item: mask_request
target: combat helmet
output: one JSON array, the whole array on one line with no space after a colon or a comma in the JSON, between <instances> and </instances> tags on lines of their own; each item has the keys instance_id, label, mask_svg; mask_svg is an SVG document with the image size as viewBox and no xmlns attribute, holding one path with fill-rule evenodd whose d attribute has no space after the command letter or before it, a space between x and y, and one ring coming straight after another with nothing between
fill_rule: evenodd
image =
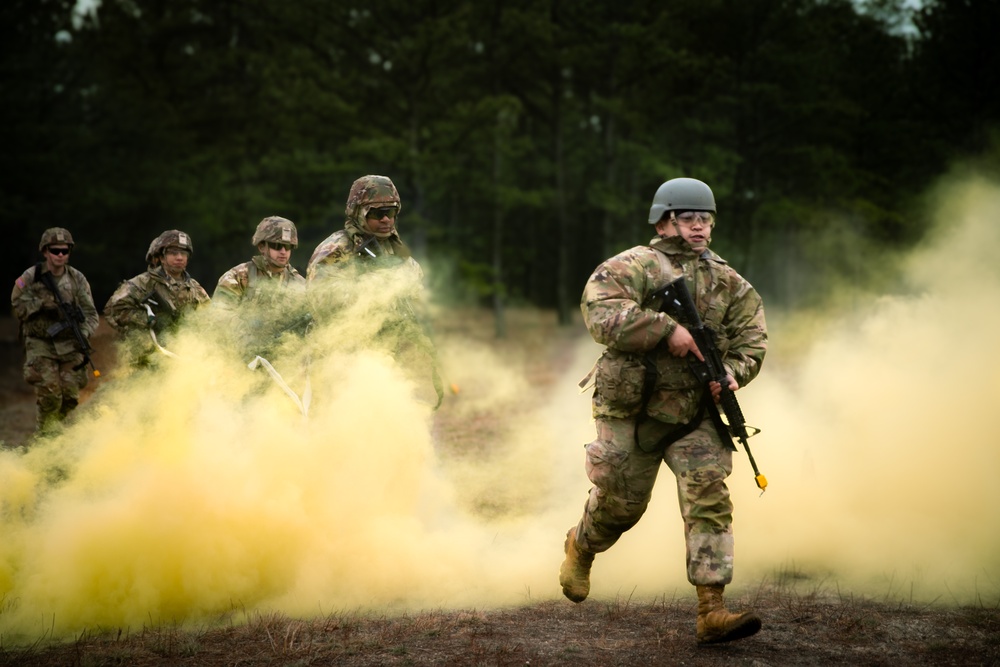
<instances>
[{"instance_id":1,"label":"combat helmet","mask_svg":"<svg viewBox=\"0 0 1000 667\"><path fill-rule=\"evenodd\" d=\"M290 244L293 248L297 248L298 242L296 225L293 222L285 218L277 216L270 216L263 219L258 225L252 239L252 245L255 247L264 242L268 242Z\"/></svg>"},{"instance_id":2,"label":"combat helmet","mask_svg":"<svg viewBox=\"0 0 1000 667\"><path fill-rule=\"evenodd\" d=\"M154 265L154 259L160 256L166 248L175 247L186 251L193 256L193 246L190 235L180 230L167 230L162 233L152 241L147 252L146 259L147 264Z\"/></svg>"},{"instance_id":3,"label":"combat helmet","mask_svg":"<svg viewBox=\"0 0 1000 667\"><path fill-rule=\"evenodd\" d=\"M41 252L49 245L57 243L61 244L65 243L71 248L75 245L71 234L67 229L59 227L54 227L45 230L41 237L38 249Z\"/></svg>"},{"instance_id":4,"label":"combat helmet","mask_svg":"<svg viewBox=\"0 0 1000 667\"><path fill-rule=\"evenodd\" d=\"M716 205L713 193L709 186L700 180L689 178L675 178L661 184L654 195L649 214L649 224L655 224L660 221L664 213L671 211L709 211L716 214Z\"/></svg>"},{"instance_id":5,"label":"combat helmet","mask_svg":"<svg viewBox=\"0 0 1000 667\"><path fill-rule=\"evenodd\" d=\"M352 185L347 201L345 211L347 218L362 221L370 209L391 206L395 206L397 213L402 209L398 192L392 181L388 177L377 175L366 175L356 180Z\"/></svg>"}]
</instances>

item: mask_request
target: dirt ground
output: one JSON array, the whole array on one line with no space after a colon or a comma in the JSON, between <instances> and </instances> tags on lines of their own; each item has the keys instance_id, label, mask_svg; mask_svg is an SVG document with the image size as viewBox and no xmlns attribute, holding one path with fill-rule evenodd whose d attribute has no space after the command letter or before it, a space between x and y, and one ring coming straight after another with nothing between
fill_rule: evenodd
<instances>
[{"instance_id":1,"label":"dirt ground","mask_svg":"<svg viewBox=\"0 0 1000 667\"><path fill-rule=\"evenodd\" d=\"M1000 665L1000 623L996 609L920 608L847 598L823 597L777 586L735 602L738 608L753 607L764 620L764 629L756 636L729 644L699 647L694 643L694 599L690 598L635 604L626 599L544 602L510 609L434 612L392 617L337 615L305 621L276 616L256 616L249 624L191 631L156 626L124 635L87 636L62 645L0 649L0 665L34 667L120 665L155 666L178 665L234 666L295 665L341 665L349 667L384 665L567 665L813 666L818 665L956 665Z\"/></svg>"},{"instance_id":2,"label":"dirt ground","mask_svg":"<svg viewBox=\"0 0 1000 667\"><path fill-rule=\"evenodd\" d=\"M628 598L590 599L579 605L563 600L526 604L517 608L426 612L396 616L339 614L304 621L277 615L254 615L248 623L235 624L224 618L212 625L194 629L158 626L83 635L71 642L51 644L41 637L33 646L6 646L0 636L0 666L207 665L347 665L690 665L694 666L737 665L1000 665L1000 612L994 603L970 607L918 606L899 600L870 600L824 589L822 585L793 575L763 583L750 593L728 599L733 610L753 609L763 618L764 629L754 637L726 645L699 648L694 641L695 598L690 596L639 603ZM559 329L552 313L512 313L511 336L495 344L514 358L539 360L531 369L533 383L541 393L550 387L568 362L568 350L581 328ZM8 448L29 443L33 425L33 393L20 377L23 358L12 320L2 319L0 327L0 439ZM491 337L488 315L470 313L441 324L441 330L487 340ZM444 421L437 426L439 436L473 441L488 438L492 421L485 415L466 426ZM113 376L114 354L110 331L104 324L95 338L95 360L105 377Z\"/></svg>"}]
</instances>

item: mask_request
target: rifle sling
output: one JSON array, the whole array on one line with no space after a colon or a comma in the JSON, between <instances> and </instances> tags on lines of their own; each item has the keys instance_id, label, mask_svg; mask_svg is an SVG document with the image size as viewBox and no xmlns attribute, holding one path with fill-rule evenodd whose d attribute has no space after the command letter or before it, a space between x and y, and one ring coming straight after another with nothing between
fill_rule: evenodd
<instances>
[{"instance_id":1,"label":"rifle sling","mask_svg":"<svg viewBox=\"0 0 1000 667\"><path fill-rule=\"evenodd\" d=\"M81 369L90 362L89 351L86 340L83 337L78 325L69 309L69 304L66 303L56 285L51 273L42 272L42 263L38 262L35 266L34 280L41 282L52 293L58 304L62 316L72 329L84 359L78 364L72 367L72 370L77 371Z\"/></svg>"}]
</instances>

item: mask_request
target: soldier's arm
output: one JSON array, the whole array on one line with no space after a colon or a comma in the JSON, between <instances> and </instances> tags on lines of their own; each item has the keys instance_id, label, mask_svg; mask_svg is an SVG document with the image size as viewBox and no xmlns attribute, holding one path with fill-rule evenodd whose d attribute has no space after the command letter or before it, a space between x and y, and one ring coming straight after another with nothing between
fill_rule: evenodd
<instances>
[{"instance_id":1,"label":"soldier's arm","mask_svg":"<svg viewBox=\"0 0 1000 667\"><path fill-rule=\"evenodd\" d=\"M12 309L16 317L23 322L33 317L43 310L49 310L55 312L57 305L53 295L42 283L34 281L34 268L30 268L15 281L11 297Z\"/></svg>"},{"instance_id":2,"label":"soldier's arm","mask_svg":"<svg viewBox=\"0 0 1000 667\"><path fill-rule=\"evenodd\" d=\"M99 316L93 298L91 288L87 280L82 273L77 272L77 276L79 280L74 296L76 302L83 314L84 320L80 328L85 337L89 339L96 331L99 324Z\"/></svg>"},{"instance_id":3,"label":"soldier's arm","mask_svg":"<svg viewBox=\"0 0 1000 667\"><path fill-rule=\"evenodd\" d=\"M581 307L586 325L595 341L622 351L649 351L672 334L678 324L667 315L642 306L654 287L647 284L650 269L636 256L624 253L605 262L595 270L586 285L581 301Z\"/></svg>"},{"instance_id":4,"label":"soldier's arm","mask_svg":"<svg viewBox=\"0 0 1000 667\"><path fill-rule=\"evenodd\" d=\"M732 375L741 386L745 386L756 377L760 370L767 349L767 332L762 301L755 289L745 280L738 276L734 298L727 310L722 334L727 340L728 346L725 352L723 362Z\"/></svg>"},{"instance_id":5,"label":"soldier's arm","mask_svg":"<svg viewBox=\"0 0 1000 667\"><path fill-rule=\"evenodd\" d=\"M352 256L346 247L338 244L324 242L315 250L308 264L306 279L310 283L318 278L322 278L330 275L343 267Z\"/></svg>"},{"instance_id":6,"label":"soldier's arm","mask_svg":"<svg viewBox=\"0 0 1000 667\"><path fill-rule=\"evenodd\" d=\"M198 281L192 278L191 280L192 286L192 292L196 302L196 306L199 307L210 303L212 299L204 288L203 288Z\"/></svg>"},{"instance_id":7,"label":"soldier's arm","mask_svg":"<svg viewBox=\"0 0 1000 667\"><path fill-rule=\"evenodd\" d=\"M239 276L235 270L231 269L222 275L218 281L212 296L212 303L213 307L229 309L234 309L241 303L245 290L245 286L239 278Z\"/></svg>"},{"instance_id":8,"label":"soldier's arm","mask_svg":"<svg viewBox=\"0 0 1000 667\"><path fill-rule=\"evenodd\" d=\"M123 331L133 328L148 328L148 318L145 308L141 303L142 298L149 292L147 283L142 275L124 282L118 287L104 308L105 317L115 328Z\"/></svg>"}]
</instances>

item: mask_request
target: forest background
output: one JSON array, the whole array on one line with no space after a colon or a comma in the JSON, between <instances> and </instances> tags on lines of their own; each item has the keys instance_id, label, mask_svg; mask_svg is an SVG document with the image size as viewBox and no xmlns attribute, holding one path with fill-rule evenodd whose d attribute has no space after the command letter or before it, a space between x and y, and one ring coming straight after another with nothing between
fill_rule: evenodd
<instances>
[{"instance_id":1,"label":"forest background","mask_svg":"<svg viewBox=\"0 0 1000 667\"><path fill-rule=\"evenodd\" d=\"M720 213L713 247L754 283L769 304L795 308L814 303L833 286L878 280L882 250L904 250L919 240L930 222L925 198L942 174L970 168L994 177L1000 168L1000 52L994 32L1000 21L1000 3L991 1L819 0L373 0L363 3L340 0L107 0L79 7L76 0L9 0L0 6L0 91L0 143L4 156L0 193L0 221L8 247L7 284L37 259L38 237L47 226L66 226L78 241L72 262L89 277L100 309L119 281L142 272L149 241L163 229L182 228L195 239L190 271L211 292L223 271L253 255L250 239L257 221L270 214L288 217L298 225L301 243L292 261L302 272L315 244L342 226L344 202L353 179L374 172L392 177L402 196L401 234L424 265L437 298L492 306L502 336L506 303L552 308L568 323L588 274L604 258L653 236L645 215L659 183L677 175L701 178L714 189Z\"/></svg>"}]
</instances>

